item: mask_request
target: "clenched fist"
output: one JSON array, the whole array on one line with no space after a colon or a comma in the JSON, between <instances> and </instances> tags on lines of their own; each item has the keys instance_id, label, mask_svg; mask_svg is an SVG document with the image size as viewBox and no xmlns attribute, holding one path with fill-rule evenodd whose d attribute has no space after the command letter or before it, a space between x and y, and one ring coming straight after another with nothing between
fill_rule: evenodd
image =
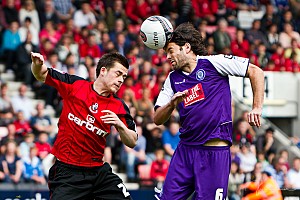
<instances>
[{"instance_id":1,"label":"clenched fist","mask_svg":"<svg viewBox=\"0 0 300 200\"><path fill-rule=\"evenodd\" d=\"M35 66L42 66L44 64L44 60L43 56L39 53L35 53L31 52L31 56L32 62Z\"/></svg>"}]
</instances>

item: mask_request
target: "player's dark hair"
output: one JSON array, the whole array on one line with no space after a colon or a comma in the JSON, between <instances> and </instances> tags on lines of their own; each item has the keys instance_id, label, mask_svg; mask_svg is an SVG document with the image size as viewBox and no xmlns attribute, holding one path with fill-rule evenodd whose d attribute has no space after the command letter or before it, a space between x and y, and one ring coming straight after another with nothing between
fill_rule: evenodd
<instances>
[{"instance_id":1,"label":"player's dark hair","mask_svg":"<svg viewBox=\"0 0 300 200\"><path fill-rule=\"evenodd\" d=\"M124 56L119 53L115 52L111 52L113 53L109 53L105 54L99 59L96 70L96 77L98 77L100 73L101 68L104 67L109 70L116 62L121 64L122 65L126 68L129 69L129 65L128 60Z\"/></svg>"},{"instance_id":2,"label":"player's dark hair","mask_svg":"<svg viewBox=\"0 0 300 200\"><path fill-rule=\"evenodd\" d=\"M179 25L174 31L171 39L168 43L173 42L180 46L184 46L188 42L191 46L192 51L197 55L207 55L207 51L202 37L199 31L198 31L194 28L193 24L187 22Z\"/></svg>"}]
</instances>

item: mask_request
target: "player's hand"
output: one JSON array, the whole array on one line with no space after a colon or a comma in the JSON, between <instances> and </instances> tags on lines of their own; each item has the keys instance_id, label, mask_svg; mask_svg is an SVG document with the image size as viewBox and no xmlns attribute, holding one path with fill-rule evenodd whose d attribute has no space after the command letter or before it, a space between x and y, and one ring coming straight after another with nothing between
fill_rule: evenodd
<instances>
[{"instance_id":1,"label":"player's hand","mask_svg":"<svg viewBox=\"0 0 300 200\"><path fill-rule=\"evenodd\" d=\"M32 63L36 66L42 66L44 64L44 60L43 56L39 53L37 53L31 52L31 57Z\"/></svg>"},{"instance_id":2,"label":"player's hand","mask_svg":"<svg viewBox=\"0 0 300 200\"><path fill-rule=\"evenodd\" d=\"M248 123L252 126L256 126L259 127L261 126L261 121L262 109L255 109L257 108L254 109L247 114L248 119Z\"/></svg>"},{"instance_id":3,"label":"player's hand","mask_svg":"<svg viewBox=\"0 0 300 200\"><path fill-rule=\"evenodd\" d=\"M105 123L108 124L115 126L118 130L118 128L123 126L124 124L117 115L113 112L109 110L104 110L100 111L105 114L99 118Z\"/></svg>"},{"instance_id":4,"label":"player's hand","mask_svg":"<svg viewBox=\"0 0 300 200\"><path fill-rule=\"evenodd\" d=\"M188 94L188 91L187 90L183 90L185 91L175 93L172 98L170 103L171 103L172 106L177 107L178 104L184 100Z\"/></svg>"}]
</instances>

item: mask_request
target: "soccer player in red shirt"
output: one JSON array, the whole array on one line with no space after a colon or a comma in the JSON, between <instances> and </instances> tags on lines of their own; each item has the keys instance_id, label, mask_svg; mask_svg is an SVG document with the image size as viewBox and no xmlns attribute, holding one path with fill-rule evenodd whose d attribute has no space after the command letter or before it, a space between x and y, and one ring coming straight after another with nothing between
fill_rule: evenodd
<instances>
[{"instance_id":1,"label":"soccer player in red shirt","mask_svg":"<svg viewBox=\"0 0 300 200\"><path fill-rule=\"evenodd\" d=\"M119 132L122 142L127 146L132 148L136 145L137 139L136 126L126 104L114 94L118 91L127 75L129 66L127 59L123 56L117 53L112 53L103 55L97 64L96 73L97 79L93 82L87 81L77 76L59 72L52 68L47 68L44 62L42 55L38 53L32 53L32 71L36 79L48 85L55 87L63 98L63 109L58 124L59 131L51 153L56 156L57 160L49 171L49 179L48 184L50 191L50 200L73 199L131 199L130 195L122 181L117 175L113 173L109 164L103 162L103 156L106 143L106 137L110 132L111 126L114 126Z\"/></svg>"}]
</instances>

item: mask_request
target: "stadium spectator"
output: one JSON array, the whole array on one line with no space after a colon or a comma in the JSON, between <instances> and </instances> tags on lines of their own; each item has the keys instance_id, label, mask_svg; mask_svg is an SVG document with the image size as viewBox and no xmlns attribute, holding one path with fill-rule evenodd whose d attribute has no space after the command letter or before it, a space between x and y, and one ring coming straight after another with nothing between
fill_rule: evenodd
<instances>
[{"instance_id":1,"label":"stadium spectator","mask_svg":"<svg viewBox=\"0 0 300 200\"><path fill-rule=\"evenodd\" d=\"M0 116L1 116L0 118L2 118L2 115L8 112L12 112L13 111L12 104L11 100L8 94L8 87L7 83L1 83L0 90Z\"/></svg>"},{"instance_id":2,"label":"stadium spectator","mask_svg":"<svg viewBox=\"0 0 300 200\"><path fill-rule=\"evenodd\" d=\"M279 43L279 42L278 25L276 24L272 24L268 27L267 32L267 37L269 49L270 53L274 53L276 50Z\"/></svg>"},{"instance_id":3,"label":"stadium spectator","mask_svg":"<svg viewBox=\"0 0 300 200\"><path fill-rule=\"evenodd\" d=\"M22 171L23 167L22 166L23 164L20 157L19 157L17 153L18 151L17 147L18 149L17 143L13 140L8 140L5 145L5 153L1 156L0 160L2 164L3 170L5 174L5 181L3 182L9 183L19 184L22 180Z\"/></svg>"},{"instance_id":4,"label":"stadium spectator","mask_svg":"<svg viewBox=\"0 0 300 200\"><path fill-rule=\"evenodd\" d=\"M19 88L18 93L18 94L12 97L12 105L14 112L15 113L21 110L22 111L23 111L25 119L28 120L29 120L32 115L34 110L33 108L33 104L32 100L28 97L27 98L26 93L28 89L26 85L27 84L22 83Z\"/></svg>"},{"instance_id":5,"label":"stadium spectator","mask_svg":"<svg viewBox=\"0 0 300 200\"><path fill-rule=\"evenodd\" d=\"M290 169L289 158L289 151L285 148L284 148L280 150L278 154L279 157L283 158L283 159L285 163L284 165L285 165L288 171Z\"/></svg>"},{"instance_id":6,"label":"stadium spectator","mask_svg":"<svg viewBox=\"0 0 300 200\"><path fill-rule=\"evenodd\" d=\"M126 43L126 33L124 32L118 32L115 39L116 39L115 45L114 45L116 49L120 54L125 56L128 53L129 49L129 45L130 47L129 43Z\"/></svg>"},{"instance_id":7,"label":"stadium spectator","mask_svg":"<svg viewBox=\"0 0 300 200\"><path fill-rule=\"evenodd\" d=\"M33 76L31 72L31 63L30 54L33 50L35 52L39 51L39 50L38 46L33 43L32 38L33 40L33 34L32 36L31 32L27 32L26 39L26 40L19 45L17 49L16 54L17 55L15 58L17 61L17 69L15 75L16 73L16 80L24 82L28 87L31 87L33 83Z\"/></svg>"},{"instance_id":8,"label":"stadium spectator","mask_svg":"<svg viewBox=\"0 0 300 200\"><path fill-rule=\"evenodd\" d=\"M238 188L239 190L239 186L243 183L244 179L244 175L240 173L239 172L239 164L232 160L231 165L229 177L228 186L228 199L231 200L239 200L241 199L239 193Z\"/></svg>"},{"instance_id":9,"label":"stadium spectator","mask_svg":"<svg viewBox=\"0 0 300 200\"><path fill-rule=\"evenodd\" d=\"M24 135L24 141L21 142L19 146L20 153L20 157L23 158L28 157L30 153L30 148L34 146L35 146L34 140L35 142L35 138L34 134L30 133L26 133L28 134Z\"/></svg>"},{"instance_id":10,"label":"stadium spectator","mask_svg":"<svg viewBox=\"0 0 300 200\"><path fill-rule=\"evenodd\" d=\"M78 76L83 77L81 78L87 79L88 77L88 72L91 67L93 70L96 64L93 58L93 57L88 55L88 56L85 57L79 65L78 68L77 72Z\"/></svg>"},{"instance_id":11,"label":"stadium spectator","mask_svg":"<svg viewBox=\"0 0 300 200\"><path fill-rule=\"evenodd\" d=\"M121 20L120 18L115 20L115 24L113 29L109 31L109 35L111 40L115 43L116 43L117 39L117 35L120 33L124 33L126 40L126 45L129 45L130 43L128 36L126 32L127 31L126 28L125 23L122 18Z\"/></svg>"},{"instance_id":12,"label":"stadium spectator","mask_svg":"<svg viewBox=\"0 0 300 200\"><path fill-rule=\"evenodd\" d=\"M122 0L115 0L113 3L113 7L107 7L106 12L107 12L105 20L107 22L107 26L109 31L113 31L115 29L116 25L116 21L119 19L121 19L124 23L124 28L128 27L129 24L128 21L127 15L126 15L124 7L123 2Z\"/></svg>"},{"instance_id":13,"label":"stadium spectator","mask_svg":"<svg viewBox=\"0 0 300 200\"><path fill-rule=\"evenodd\" d=\"M27 156L22 158L23 164L23 173L24 181L27 183L33 183L42 184L46 184L46 180L43 173L41 160L37 157L37 153L38 151L36 147L35 146L31 146L33 147L30 147L29 155Z\"/></svg>"},{"instance_id":14,"label":"stadium spectator","mask_svg":"<svg viewBox=\"0 0 300 200\"><path fill-rule=\"evenodd\" d=\"M273 61L275 66L274 69L275 70L270 70L270 68L268 68L268 71L284 71L284 69L283 69L285 65L286 59L284 57L284 51L285 51L283 47L278 43L276 48L276 50L272 55L271 53L270 60L272 60ZM267 70L266 68L265 70Z\"/></svg>"},{"instance_id":15,"label":"stadium spectator","mask_svg":"<svg viewBox=\"0 0 300 200\"><path fill-rule=\"evenodd\" d=\"M73 17L74 21L74 25L79 28L86 27L92 27L97 23L96 18L89 3L87 2L83 2L81 5L81 9L76 10Z\"/></svg>"},{"instance_id":16,"label":"stadium spectator","mask_svg":"<svg viewBox=\"0 0 300 200\"><path fill-rule=\"evenodd\" d=\"M179 128L179 123L177 122L171 122L167 128L167 129L163 131L162 135L162 139L163 147L166 153L165 158L169 161L170 161L172 156L173 156L174 152L178 145L180 140L179 135L180 135Z\"/></svg>"},{"instance_id":17,"label":"stadium spectator","mask_svg":"<svg viewBox=\"0 0 300 200\"><path fill-rule=\"evenodd\" d=\"M135 25L137 24L141 25L143 21L144 20L148 17L155 15L159 15L159 10L158 3L154 0L128 0L125 6L125 11L130 21L130 23Z\"/></svg>"},{"instance_id":18,"label":"stadium spectator","mask_svg":"<svg viewBox=\"0 0 300 200\"><path fill-rule=\"evenodd\" d=\"M278 156L272 160L271 165L267 166L265 170L269 171L276 182L278 184L279 188L286 188L288 184L288 181L287 176L286 176L288 171L286 166L285 159Z\"/></svg>"},{"instance_id":19,"label":"stadium spectator","mask_svg":"<svg viewBox=\"0 0 300 200\"><path fill-rule=\"evenodd\" d=\"M265 68L264 67L264 71L280 71L280 69L276 68L276 66L273 60L269 60Z\"/></svg>"},{"instance_id":20,"label":"stadium spectator","mask_svg":"<svg viewBox=\"0 0 300 200\"><path fill-rule=\"evenodd\" d=\"M257 161L256 159L256 155L252 152L250 148L250 144L248 143L240 143L240 152L237 153L237 155L240 159L241 160L240 167L241 172L245 174L250 173L254 170L254 167Z\"/></svg>"},{"instance_id":21,"label":"stadium spectator","mask_svg":"<svg viewBox=\"0 0 300 200\"><path fill-rule=\"evenodd\" d=\"M62 67L62 71L68 73L72 75L78 74L77 71L78 67L78 63L75 61L75 57L72 53L68 53L65 59L64 60Z\"/></svg>"},{"instance_id":22,"label":"stadium spectator","mask_svg":"<svg viewBox=\"0 0 300 200\"><path fill-rule=\"evenodd\" d=\"M205 0L192 0L192 4L194 11L195 16L197 21L201 19L204 19L208 21L209 25L216 25L216 15L218 7L218 1L216 0L211 1Z\"/></svg>"},{"instance_id":23,"label":"stadium spectator","mask_svg":"<svg viewBox=\"0 0 300 200\"><path fill-rule=\"evenodd\" d=\"M245 58L249 56L249 43L247 39L246 41L245 34L244 30L240 29L239 28L236 32L236 39L231 41L230 47L231 47L232 54L237 56L244 57L246 57Z\"/></svg>"},{"instance_id":24,"label":"stadium spectator","mask_svg":"<svg viewBox=\"0 0 300 200\"><path fill-rule=\"evenodd\" d=\"M11 22L15 21L19 21L19 13L16 7L15 6L15 0L6 0L6 4L4 5L2 5L2 9L0 9L0 14L1 18L0 19L0 23L4 28L5 29L9 28Z\"/></svg>"},{"instance_id":25,"label":"stadium spectator","mask_svg":"<svg viewBox=\"0 0 300 200\"><path fill-rule=\"evenodd\" d=\"M51 153L51 146L49 142L49 137L47 133L46 132L43 132L39 133L37 141L35 142L35 146L37 149L37 155L40 160L42 160L47 156L48 156L49 153Z\"/></svg>"},{"instance_id":26,"label":"stadium spectator","mask_svg":"<svg viewBox=\"0 0 300 200\"><path fill-rule=\"evenodd\" d=\"M50 118L49 116L45 114L45 110L44 103L40 102L36 104L36 110L37 112L35 116L34 114L30 120L31 126L36 137L37 138L40 133L45 132L48 134L52 133L53 129L52 123Z\"/></svg>"},{"instance_id":27,"label":"stadium spectator","mask_svg":"<svg viewBox=\"0 0 300 200\"><path fill-rule=\"evenodd\" d=\"M7 125L8 134L2 138L1 139L0 143L1 149L1 154L5 154L5 153L7 150L7 144L9 141L13 141L16 142L16 146L17 144L18 146L23 139L20 135L17 135L15 125L12 123L11 123Z\"/></svg>"},{"instance_id":28,"label":"stadium spectator","mask_svg":"<svg viewBox=\"0 0 300 200\"><path fill-rule=\"evenodd\" d=\"M169 166L169 162L164 158L164 154L165 154L163 149L158 149L156 150L155 151L155 158L153 162L151 163L150 172L150 176L151 178L154 182L158 189L161 189L166 177L168 170Z\"/></svg>"},{"instance_id":29,"label":"stadium spectator","mask_svg":"<svg viewBox=\"0 0 300 200\"><path fill-rule=\"evenodd\" d=\"M174 25L176 26L182 23L187 22L193 22L194 20L194 13L193 6L191 1L182 0L178 0L176 6L177 13L178 15L176 16L175 23Z\"/></svg>"},{"instance_id":30,"label":"stadium spectator","mask_svg":"<svg viewBox=\"0 0 300 200\"><path fill-rule=\"evenodd\" d=\"M294 52L291 54L291 58L287 59L286 58L285 67L285 71L292 72L296 73L300 71L300 65L298 61L298 57L300 57L295 53Z\"/></svg>"},{"instance_id":31,"label":"stadium spectator","mask_svg":"<svg viewBox=\"0 0 300 200\"><path fill-rule=\"evenodd\" d=\"M265 68L268 62L270 56L267 50L267 48L265 44L261 42L261 43L258 44L257 49L257 50L258 66L263 69Z\"/></svg>"},{"instance_id":32,"label":"stadium spectator","mask_svg":"<svg viewBox=\"0 0 300 200\"><path fill-rule=\"evenodd\" d=\"M19 24L17 21L13 21L9 24L9 28L5 30L4 31L2 37L2 45L1 52L5 61L5 67L6 71L14 72L16 69L15 70L16 58L15 60L16 55L16 51L21 42L20 36L18 32Z\"/></svg>"},{"instance_id":33,"label":"stadium spectator","mask_svg":"<svg viewBox=\"0 0 300 200\"><path fill-rule=\"evenodd\" d=\"M293 160L293 167L290 169L289 170L287 174L288 180L288 188L295 189L300 189L300 159L299 157L295 157Z\"/></svg>"},{"instance_id":34,"label":"stadium spectator","mask_svg":"<svg viewBox=\"0 0 300 200\"><path fill-rule=\"evenodd\" d=\"M276 153L277 148L276 150L274 135L274 129L271 127L270 127L265 130L265 133L259 136L258 137L256 141L256 148L257 152L263 152L266 158L270 161L269 156L274 157Z\"/></svg>"},{"instance_id":35,"label":"stadium spectator","mask_svg":"<svg viewBox=\"0 0 300 200\"><path fill-rule=\"evenodd\" d=\"M284 52L284 58L290 59L293 60L293 56L295 56L295 61L298 63L300 63L300 44L297 40L293 38L291 41L291 47L285 49Z\"/></svg>"},{"instance_id":36,"label":"stadium spectator","mask_svg":"<svg viewBox=\"0 0 300 200\"><path fill-rule=\"evenodd\" d=\"M143 135L143 131L141 126L137 126L136 129L137 129L138 137L137 144L133 149L123 145L123 150L121 155L123 163L125 164L127 179L130 182L135 182L137 178L136 169L138 164L145 164L146 162L146 155L145 151L146 147L146 139Z\"/></svg>"},{"instance_id":37,"label":"stadium spectator","mask_svg":"<svg viewBox=\"0 0 300 200\"><path fill-rule=\"evenodd\" d=\"M16 114L16 118L13 123L14 123L16 129L16 133L19 135L25 136L26 135L32 131L32 129L30 125L29 121L24 118L24 115L22 111L18 111Z\"/></svg>"},{"instance_id":38,"label":"stadium spectator","mask_svg":"<svg viewBox=\"0 0 300 200\"><path fill-rule=\"evenodd\" d=\"M136 100L134 94L134 92L130 89L129 88L124 90L122 98L125 103L129 108L133 107L137 108L139 105Z\"/></svg>"},{"instance_id":39,"label":"stadium spectator","mask_svg":"<svg viewBox=\"0 0 300 200\"><path fill-rule=\"evenodd\" d=\"M240 186L240 189L248 189L252 191L252 193L248 194L244 197L243 196L242 200L254 200L258 199L262 200L268 198L274 200L282 200L281 191L274 179L272 178L271 173L267 171L263 171L262 173L262 177L259 183L255 182L248 182Z\"/></svg>"},{"instance_id":40,"label":"stadium spectator","mask_svg":"<svg viewBox=\"0 0 300 200\"><path fill-rule=\"evenodd\" d=\"M57 53L57 54L59 57L60 62L64 62L68 54L71 53L74 57L74 59L75 63L79 63L80 59L78 50L79 48L78 44L74 42L74 39L72 35L64 34L63 34L56 46L55 50Z\"/></svg>"},{"instance_id":41,"label":"stadium spectator","mask_svg":"<svg viewBox=\"0 0 300 200\"><path fill-rule=\"evenodd\" d=\"M225 18L228 22L229 26L239 27L239 22L237 18L237 11L238 13L237 6L237 2L233 0L219 0L219 5L217 13L219 19L221 18Z\"/></svg>"},{"instance_id":42,"label":"stadium spectator","mask_svg":"<svg viewBox=\"0 0 300 200\"><path fill-rule=\"evenodd\" d=\"M275 24L279 24L279 23L281 19L279 15L275 12L275 8L274 5L270 4L267 4L265 7L266 10L265 13L261 19L261 28L262 32L267 33L267 31L271 25Z\"/></svg>"},{"instance_id":43,"label":"stadium spectator","mask_svg":"<svg viewBox=\"0 0 300 200\"><path fill-rule=\"evenodd\" d=\"M61 38L61 34L57 29L56 25L51 21L49 20L45 22L45 27L40 31L39 36L41 44L41 45L45 46L45 41L50 41L51 45L51 49L55 49L56 45L57 45Z\"/></svg>"},{"instance_id":44,"label":"stadium spectator","mask_svg":"<svg viewBox=\"0 0 300 200\"><path fill-rule=\"evenodd\" d=\"M100 48L96 42L95 34L91 32L89 32L87 38L87 42L79 45L79 54L81 59L82 59L87 56L91 56L95 59L97 60L98 59L101 57L102 53L100 49Z\"/></svg>"},{"instance_id":45,"label":"stadium spectator","mask_svg":"<svg viewBox=\"0 0 300 200\"><path fill-rule=\"evenodd\" d=\"M24 24L20 26L20 27L18 31L20 36L21 43L26 42L27 36L29 31L30 34L31 32L31 40L32 44L33 44L37 46L39 45L39 31L33 26L31 18L27 17L26 16Z\"/></svg>"},{"instance_id":46,"label":"stadium spectator","mask_svg":"<svg viewBox=\"0 0 300 200\"><path fill-rule=\"evenodd\" d=\"M278 31L280 32L284 31L284 25L285 23L289 23L293 25L291 26L293 26L295 31L297 31L300 29L297 26L296 20L297 19L293 18L293 14L292 14L291 10L286 10L285 12L284 10L283 16L282 14L281 20L279 24Z\"/></svg>"},{"instance_id":47,"label":"stadium spectator","mask_svg":"<svg viewBox=\"0 0 300 200\"><path fill-rule=\"evenodd\" d=\"M261 30L261 21L259 20L254 20L250 29L246 31L246 37L250 44L254 44L256 48L262 41L267 47L268 43L268 42L265 35Z\"/></svg>"},{"instance_id":48,"label":"stadium spectator","mask_svg":"<svg viewBox=\"0 0 300 200\"><path fill-rule=\"evenodd\" d=\"M39 16L40 24L41 29L43 29L45 24L47 23L45 22L49 20L56 24L56 25L60 23L60 20L56 10L55 10L54 6L54 2L51 0L45 0L42 5L42 9L39 9L38 12Z\"/></svg>"},{"instance_id":49,"label":"stadium spectator","mask_svg":"<svg viewBox=\"0 0 300 200\"><path fill-rule=\"evenodd\" d=\"M78 44L82 43L81 38L80 31L81 30L76 27L75 28L74 21L71 17L70 19L69 19L64 23L60 23L59 31L60 31L62 35L65 34L70 36L74 38L74 42Z\"/></svg>"},{"instance_id":50,"label":"stadium spectator","mask_svg":"<svg viewBox=\"0 0 300 200\"><path fill-rule=\"evenodd\" d=\"M284 48L288 48L292 47L292 39L295 39L297 41L297 45L299 45L300 43L300 34L298 32L294 31L294 29L291 23L284 23L284 29L279 35L279 42L282 46Z\"/></svg>"},{"instance_id":51,"label":"stadium spectator","mask_svg":"<svg viewBox=\"0 0 300 200\"><path fill-rule=\"evenodd\" d=\"M269 166L269 162L267 160L264 152L257 152L257 162L261 163L262 167L262 170L264 170L268 167L266 166Z\"/></svg>"},{"instance_id":52,"label":"stadium spectator","mask_svg":"<svg viewBox=\"0 0 300 200\"><path fill-rule=\"evenodd\" d=\"M60 60L59 62L59 57L57 52L53 51L49 54L49 55L46 61L45 62L45 63L47 67L51 67L56 69L58 70L62 70L62 64Z\"/></svg>"},{"instance_id":53,"label":"stadium spectator","mask_svg":"<svg viewBox=\"0 0 300 200\"><path fill-rule=\"evenodd\" d=\"M73 5L71 0L53 0L55 10L58 15L59 19L64 22L65 21L71 19L74 13L75 9Z\"/></svg>"},{"instance_id":54,"label":"stadium spectator","mask_svg":"<svg viewBox=\"0 0 300 200\"><path fill-rule=\"evenodd\" d=\"M151 164L155 159L155 151L158 149L163 149L162 138L162 131L164 130L164 126L157 126L153 123L148 123L144 129L144 135L146 139L147 142L146 147L147 164Z\"/></svg>"},{"instance_id":55,"label":"stadium spectator","mask_svg":"<svg viewBox=\"0 0 300 200\"><path fill-rule=\"evenodd\" d=\"M143 119L142 126L145 127L146 125L146 124L154 122L153 121L153 112L154 114L153 107L153 102L151 98L151 90L147 88L143 88L142 93L142 97L136 101L137 116L142 118Z\"/></svg>"},{"instance_id":56,"label":"stadium spectator","mask_svg":"<svg viewBox=\"0 0 300 200\"><path fill-rule=\"evenodd\" d=\"M254 140L253 137L254 137L249 130L249 125L247 121L243 120L239 120L237 123L236 128L234 128L233 133L233 141L239 143L243 144L248 143L252 144Z\"/></svg>"},{"instance_id":57,"label":"stadium spectator","mask_svg":"<svg viewBox=\"0 0 300 200\"><path fill-rule=\"evenodd\" d=\"M158 69L162 67L163 63L167 62L167 59L163 49L158 49L156 53L153 55L152 56L151 61L153 65L154 65L156 69Z\"/></svg>"},{"instance_id":58,"label":"stadium spectator","mask_svg":"<svg viewBox=\"0 0 300 200\"><path fill-rule=\"evenodd\" d=\"M19 12L19 21L22 26L25 22L25 20L27 17L31 18L32 22L32 24L37 31L39 32L40 30L40 23L38 13L35 7L35 2L32 0L25 0L24 3L21 8Z\"/></svg>"}]
</instances>

